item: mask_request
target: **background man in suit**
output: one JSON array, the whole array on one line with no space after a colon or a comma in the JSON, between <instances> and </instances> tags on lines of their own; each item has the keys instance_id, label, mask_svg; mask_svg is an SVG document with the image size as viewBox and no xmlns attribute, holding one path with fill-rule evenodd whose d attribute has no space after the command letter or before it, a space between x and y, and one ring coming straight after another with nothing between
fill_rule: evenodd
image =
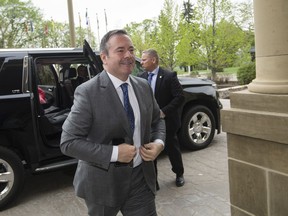
<instances>
[{"instance_id":1,"label":"background man in suit","mask_svg":"<svg viewBox=\"0 0 288 216\"><path fill-rule=\"evenodd\" d=\"M89 215L98 216L116 216L120 210L124 216L157 216L155 204L155 187L156 176L153 161L164 148L165 134L165 122L160 117L160 110L147 81L130 75L135 65L134 47L130 38L124 30L114 30L109 32L102 38L100 46L100 53L104 68L101 73L78 87L75 92L73 106L69 115L63 126L61 141L61 149L63 153L79 160L74 179L74 185L77 195L85 199ZM128 121L128 115L124 109L123 104L127 105L128 101L133 110L133 121ZM126 92L122 90L122 85L128 87L129 101L124 97Z\"/></svg>"},{"instance_id":2,"label":"background man in suit","mask_svg":"<svg viewBox=\"0 0 288 216\"><path fill-rule=\"evenodd\" d=\"M77 76L75 82L76 83L75 87L76 87L81 84L87 81L88 80L89 80L87 67L83 65L79 65L77 68Z\"/></svg>"},{"instance_id":3,"label":"background man in suit","mask_svg":"<svg viewBox=\"0 0 288 216\"><path fill-rule=\"evenodd\" d=\"M146 72L138 74L141 77L147 79L153 89L156 100L161 110L161 118L165 118L166 128L166 133L165 152L167 153L172 166L172 170L176 175L176 186L180 187L185 184L184 175L184 170L182 158L177 133L181 125L181 118L179 113L179 109L184 101L184 95L182 87L178 80L176 72L172 72L159 67L159 57L155 49L149 49L142 52L141 63ZM155 166L157 170L157 164L155 159ZM158 182L157 180L158 190L159 188Z\"/></svg>"}]
</instances>

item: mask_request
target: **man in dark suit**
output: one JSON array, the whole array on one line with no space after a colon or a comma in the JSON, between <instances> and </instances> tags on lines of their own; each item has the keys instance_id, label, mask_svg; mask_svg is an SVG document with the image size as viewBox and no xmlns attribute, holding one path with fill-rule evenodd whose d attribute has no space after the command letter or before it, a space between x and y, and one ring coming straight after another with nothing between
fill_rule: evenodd
<instances>
[{"instance_id":1,"label":"man in dark suit","mask_svg":"<svg viewBox=\"0 0 288 216\"><path fill-rule=\"evenodd\" d=\"M130 38L124 30L109 31L101 40L100 49L100 55L103 62L104 71L88 81L77 87L74 97L74 103L70 113L63 126L60 148L64 154L79 159L78 165L74 179L74 185L77 195L85 200L89 215L98 216L116 216L120 210L124 216L136 215L141 216L156 216L155 198L156 176L153 161L164 148L165 134L165 122L160 117L160 110L147 81L130 75L135 65L134 47ZM126 108L130 111L126 113Z\"/></svg>"},{"instance_id":2,"label":"man in dark suit","mask_svg":"<svg viewBox=\"0 0 288 216\"><path fill-rule=\"evenodd\" d=\"M184 95L182 87L178 80L176 72L172 72L159 67L159 57L155 49L149 49L142 52L142 56L141 61L142 66L146 71L137 75L141 77L147 79L150 84L152 88L157 102L161 110L161 118L165 118L166 128L166 133L165 152L167 153L172 166L172 170L176 175L176 186L180 187L185 184L184 175L184 170L182 158L177 133L181 125L181 118L179 113L179 109L184 101ZM155 166L157 170L157 164L155 159ZM158 190L159 188L158 182L157 180Z\"/></svg>"}]
</instances>

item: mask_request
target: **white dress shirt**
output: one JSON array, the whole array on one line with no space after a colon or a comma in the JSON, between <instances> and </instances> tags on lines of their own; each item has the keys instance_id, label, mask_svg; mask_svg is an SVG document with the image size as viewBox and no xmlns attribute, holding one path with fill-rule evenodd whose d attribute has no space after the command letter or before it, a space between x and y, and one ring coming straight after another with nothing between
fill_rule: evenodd
<instances>
[{"instance_id":1,"label":"white dress shirt","mask_svg":"<svg viewBox=\"0 0 288 216\"><path fill-rule=\"evenodd\" d=\"M159 69L159 65L156 69L151 72L148 72L148 74L153 73L154 75L153 77L152 75L151 83L151 87L153 91L154 95L155 93L155 89L157 77Z\"/></svg>"},{"instance_id":2,"label":"white dress shirt","mask_svg":"<svg viewBox=\"0 0 288 216\"><path fill-rule=\"evenodd\" d=\"M135 167L141 164L142 163L142 159L139 153L139 149L141 145L141 141L140 122L140 110L138 102L134 91L132 86L130 82L130 77L124 82L116 77L107 72L107 73L113 84L117 92L122 103L123 105L123 92L120 86L124 83L128 83L128 92L129 100L133 110L135 119L135 127L133 137L134 146L136 147L137 153L133 161L133 166ZM118 146L113 146L113 150L111 158L111 162L116 162L118 159Z\"/></svg>"}]
</instances>

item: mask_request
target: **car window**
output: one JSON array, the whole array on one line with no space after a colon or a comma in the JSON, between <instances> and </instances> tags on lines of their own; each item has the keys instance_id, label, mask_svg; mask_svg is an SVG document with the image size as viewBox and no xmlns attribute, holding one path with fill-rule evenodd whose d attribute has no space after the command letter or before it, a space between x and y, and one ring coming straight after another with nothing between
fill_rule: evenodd
<instances>
[{"instance_id":1,"label":"car window","mask_svg":"<svg viewBox=\"0 0 288 216\"><path fill-rule=\"evenodd\" d=\"M90 70L95 75L96 75L101 72L101 70L99 66L102 65L102 61L100 59L98 54L98 58L95 52L92 49L89 43L85 40L84 39L83 52L85 57L89 60Z\"/></svg>"},{"instance_id":2,"label":"car window","mask_svg":"<svg viewBox=\"0 0 288 216\"><path fill-rule=\"evenodd\" d=\"M0 95L13 94L17 94L22 93L22 88L23 64L23 59L12 59L6 58L4 62L1 66L0 75Z\"/></svg>"},{"instance_id":3,"label":"car window","mask_svg":"<svg viewBox=\"0 0 288 216\"><path fill-rule=\"evenodd\" d=\"M140 60L136 58L135 66L132 72L133 75L137 75L139 72L143 72L144 71L141 65Z\"/></svg>"},{"instance_id":4,"label":"car window","mask_svg":"<svg viewBox=\"0 0 288 216\"><path fill-rule=\"evenodd\" d=\"M38 64L37 66L38 70L37 69L38 73L39 83L41 85L47 85L56 86L56 83L53 72L51 69L51 66L53 67L53 65L43 65Z\"/></svg>"}]
</instances>

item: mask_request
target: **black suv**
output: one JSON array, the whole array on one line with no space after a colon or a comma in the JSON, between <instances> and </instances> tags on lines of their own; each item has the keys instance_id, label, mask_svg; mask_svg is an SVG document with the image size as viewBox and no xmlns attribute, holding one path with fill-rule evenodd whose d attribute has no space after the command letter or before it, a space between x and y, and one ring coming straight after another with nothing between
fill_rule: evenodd
<instances>
[{"instance_id":1,"label":"black suv","mask_svg":"<svg viewBox=\"0 0 288 216\"><path fill-rule=\"evenodd\" d=\"M59 168L77 163L77 161L62 154L59 147L62 125L69 113L73 102L73 94L77 84L75 85L77 67L81 65L86 67L88 72L88 80L103 70L102 63L98 53L93 52L86 42L83 49L14 49L0 50L0 208L4 207L17 197L24 184L26 171L35 173ZM179 135L182 144L189 149L202 149L209 145L213 138L216 130L220 134L220 110L222 106L218 99L218 95L213 82L198 79L184 78L178 77L184 89L186 99L182 109L182 117L183 123ZM136 62L135 75L141 68L139 58Z\"/></svg>"}]
</instances>

